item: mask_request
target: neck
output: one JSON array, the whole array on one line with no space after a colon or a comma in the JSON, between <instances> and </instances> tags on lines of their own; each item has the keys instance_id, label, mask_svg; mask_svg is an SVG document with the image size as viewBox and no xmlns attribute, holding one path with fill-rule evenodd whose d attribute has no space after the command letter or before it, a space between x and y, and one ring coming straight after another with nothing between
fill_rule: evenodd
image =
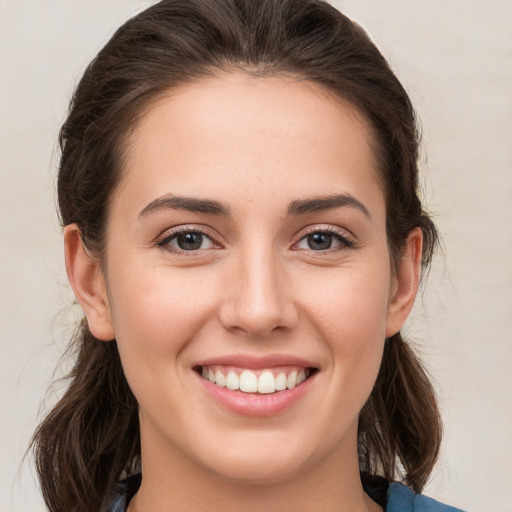
<instances>
[{"instance_id":1,"label":"neck","mask_svg":"<svg viewBox=\"0 0 512 512\"><path fill-rule=\"evenodd\" d=\"M284 510L292 510L296 512L375 512L383 510L370 500L363 490L359 473L357 454L357 443L351 443L352 449L340 448L325 456L321 461L313 462L299 472L292 472L281 479L273 479L268 481L263 477L258 482L228 478L213 472L176 450L156 450L157 446L150 442L146 442L142 436L142 457L143 479L140 489L130 504L129 512L195 512L199 510L221 510L225 512L233 512L243 510L247 512L276 512ZM154 434L147 439L154 440Z\"/></svg>"}]
</instances>

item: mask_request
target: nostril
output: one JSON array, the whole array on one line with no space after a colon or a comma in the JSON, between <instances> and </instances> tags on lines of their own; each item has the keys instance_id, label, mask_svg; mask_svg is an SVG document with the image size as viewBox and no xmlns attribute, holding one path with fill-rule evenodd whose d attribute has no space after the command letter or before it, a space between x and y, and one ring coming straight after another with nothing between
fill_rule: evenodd
<instances>
[{"instance_id":1,"label":"nostril","mask_svg":"<svg viewBox=\"0 0 512 512\"><path fill-rule=\"evenodd\" d=\"M233 333L242 334L247 337L255 339L261 339L277 331L290 330L296 326L299 315L294 303L277 283L278 279L273 275L266 275L262 272L256 272L240 284L239 288L231 294L219 308L219 319L222 326L227 330Z\"/></svg>"}]
</instances>

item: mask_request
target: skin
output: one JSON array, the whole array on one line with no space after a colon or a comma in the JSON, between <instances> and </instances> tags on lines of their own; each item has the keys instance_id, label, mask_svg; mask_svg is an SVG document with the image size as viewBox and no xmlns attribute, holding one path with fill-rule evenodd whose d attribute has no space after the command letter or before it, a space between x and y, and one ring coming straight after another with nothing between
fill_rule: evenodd
<instances>
[{"instance_id":1,"label":"skin","mask_svg":"<svg viewBox=\"0 0 512 512\"><path fill-rule=\"evenodd\" d=\"M312 83L286 78L257 78L234 72L184 86L155 102L134 131L122 181L113 193L107 230L106 260L102 263L84 251L76 224L65 228L67 273L95 337L107 341L116 337L126 377L139 403L144 483L129 507L131 511L212 510L377 511L381 508L364 494L360 481L357 457L357 417L370 393L379 369L385 339L398 331L411 310L418 284L422 233L416 229L409 234L402 259L396 269L390 260L386 237L385 199L374 164L366 121L352 108ZM200 360L233 354L259 356L271 354L291 355L311 361L318 370L306 394L283 412L265 417L237 414L218 405L205 391L192 367ZM159 206L155 202L170 195L217 201L230 210L230 216ZM364 208L353 204L290 215L290 202L337 194L355 198ZM177 228L206 233L199 251L183 251L171 237ZM324 250L309 247L307 234L336 230L331 247Z\"/></svg>"}]
</instances>

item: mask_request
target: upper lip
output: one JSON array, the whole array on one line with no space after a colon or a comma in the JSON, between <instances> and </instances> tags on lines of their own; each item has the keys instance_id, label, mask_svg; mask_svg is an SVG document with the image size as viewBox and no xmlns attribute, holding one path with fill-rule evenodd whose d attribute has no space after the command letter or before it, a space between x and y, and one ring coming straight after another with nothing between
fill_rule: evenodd
<instances>
[{"instance_id":1,"label":"upper lip","mask_svg":"<svg viewBox=\"0 0 512 512\"><path fill-rule=\"evenodd\" d=\"M197 362L194 366L211 366L215 365L224 366L231 366L256 370L270 368L277 366L294 366L308 368L314 368L317 366L312 362L296 356L281 354L271 354L263 356L255 356L243 354L232 354L230 355L219 356L203 360Z\"/></svg>"}]
</instances>

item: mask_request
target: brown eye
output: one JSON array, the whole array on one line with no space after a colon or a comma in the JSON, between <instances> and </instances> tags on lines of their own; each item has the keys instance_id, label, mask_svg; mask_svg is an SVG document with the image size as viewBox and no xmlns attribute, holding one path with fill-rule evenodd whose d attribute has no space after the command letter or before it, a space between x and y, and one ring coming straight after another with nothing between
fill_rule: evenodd
<instances>
[{"instance_id":1,"label":"brown eye","mask_svg":"<svg viewBox=\"0 0 512 512\"><path fill-rule=\"evenodd\" d=\"M333 235L328 233L314 233L306 237L308 248L314 250L325 250L331 248L333 240Z\"/></svg>"},{"instance_id":2,"label":"brown eye","mask_svg":"<svg viewBox=\"0 0 512 512\"><path fill-rule=\"evenodd\" d=\"M301 238L295 247L295 249L318 252L325 251L340 250L355 247L355 243L343 232L339 231L334 229L312 231Z\"/></svg>"},{"instance_id":3,"label":"brown eye","mask_svg":"<svg viewBox=\"0 0 512 512\"><path fill-rule=\"evenodd\" d=\"M175 232L165 237L158 245L174 252L188 252L199 251L213 248L215 245L210 237L199 231L181 231L179 232Z\"/></svg>"},{"instance_id":4,"label":"brown eye","mask_svg":"<svg viewBox=\"0 0 512 512\"><path fill-rule=\"evenodd\" d=\"M181 249L186 251L195 250L199 250L203 242L203 235L200 233L181 233L176 238L176 245Z\"/></svg>"}]
</instances>

